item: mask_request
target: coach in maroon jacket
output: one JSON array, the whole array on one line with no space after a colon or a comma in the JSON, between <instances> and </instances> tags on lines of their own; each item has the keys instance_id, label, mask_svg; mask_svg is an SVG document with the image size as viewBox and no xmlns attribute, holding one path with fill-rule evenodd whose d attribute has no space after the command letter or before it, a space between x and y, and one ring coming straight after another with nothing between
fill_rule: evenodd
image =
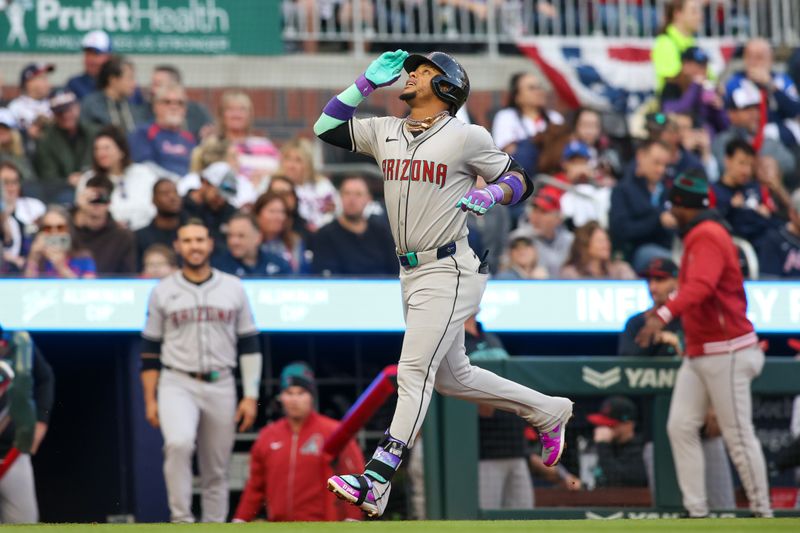
<instances>
[{"instance_id":1,"label":"coach in maroon jacket","mask_svg":"<svg viewBox=\"0 0 800 533\"><path fill-rule=\"evenodd\" d=\"M676 378L667 427L684 504L691 517L701 517L709 514L705 485L701 431L709 405L715 410L726 445L744 486L753 514L763 517L772 517L764 455L752 424L751 381L760 374L765 359L752 325L746 316L747 301L737 252L727 228L714 210L708 210L708 182L698 175L687 173L677 178L670 193L671 209L679 224L684 244L684 251L680 267L678 292L667 303L649 312L646 323L636 338L640 346L649 346L658 331L675 318L681 317L686 343L685 358Z\"/></svg>"}]
</instances>

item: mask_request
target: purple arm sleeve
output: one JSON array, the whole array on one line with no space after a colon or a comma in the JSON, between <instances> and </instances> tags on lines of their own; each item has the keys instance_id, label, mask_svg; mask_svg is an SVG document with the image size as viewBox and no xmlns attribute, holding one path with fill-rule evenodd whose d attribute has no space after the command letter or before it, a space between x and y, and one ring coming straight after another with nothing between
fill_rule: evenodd
<instances>
[{"instance_id":1,"label":"purple arm sleeve","mask_svg":"<svg viewBox=\"0 0 800 533\"><path fill-rule=\"evenodd\" d=\"M342 102L336 97L334 96L326 105L323 111L326 115L345 122L351 119L354 115L356 108L348 105Z\"/></svg>"},{"instance_id":2,"label":"purple arm sleeve","mask_svg":"<svg viewBox=\"0 0 800 533\"><path fill-rule=\"evenodd\" d=\"M520 201L524 193L524 186L522 181L516 174L508 173L500 177L495 183L498 184L506 184L512 191L512 198L508 205L515 205Z\"/></svg>"}]
</instances>

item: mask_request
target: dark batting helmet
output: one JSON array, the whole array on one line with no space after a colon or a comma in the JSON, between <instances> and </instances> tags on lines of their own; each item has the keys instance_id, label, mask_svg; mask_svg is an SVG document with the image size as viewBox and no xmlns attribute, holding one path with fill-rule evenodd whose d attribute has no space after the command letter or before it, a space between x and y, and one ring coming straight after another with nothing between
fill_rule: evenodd
<instances>
[{"instance_id":1,"label":"dark batting helmet","mask_svg":"<svg viewBox=\"0 0 800 533\"><path fill-rule=\"evenodd\" d=\"M432 52L426 55L418 54L412 54L407 57L403 65L406 72L410 73L415 70L423 63L429 63L433 65L443 73L434 77L431 82L434 93L442 100L451 106L450 113L455 116L456 111L464 105L469 95L470 89L470 83L466 71L452 56L442 52Z\"/></svg>"}]
</instances>

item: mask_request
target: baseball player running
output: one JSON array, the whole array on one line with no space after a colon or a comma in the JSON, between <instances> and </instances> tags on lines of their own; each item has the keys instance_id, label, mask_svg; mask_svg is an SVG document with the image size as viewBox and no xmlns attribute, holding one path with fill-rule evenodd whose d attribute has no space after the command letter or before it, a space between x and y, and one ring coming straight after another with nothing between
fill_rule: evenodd
<instances>
[{"instance_id":1,"label":"baseball player running","mask_svg":"<svg viewBox=\"0 0 800 533\"><path fill-rule=\"evenodd\" d=\"M385 200L401 269L400 275L406 330L398 370L398 400L392 423L362 474L332 476L327 487L339 497L362 508L370 517L380 516L386 507L393 477L420 430L434 388L441 393L516 413L538 429L543 441L543 460L547 466L557 464L564 446L565 425L572 414L572 402L565 398L549 397L471 365L464 351L464 321L477 311L489 272L467 245L467 212L482 215L498 204L515 205L529 196L534 188L523 169L506 154L495 147L490 134L482 127L465 124L453 116L469 96L469 80L462 66L447 54L411 55L399 50L382 54L351 86L328 102L313 130L326 143L374 157L383 171ZM354 118L355 108L376 89L394 84L404 68L409 76L400 98L411 108L408 118L382 117L363 120ZM475 188L478 174L490 184L484 189Z\"/></svg>"},{"instance_id":2,"label":"baseball player running","mask_svg":"<svg viewBox=\"0 0 800 533\"><path fill-rule=\"evenodd\" d=\"M146 325L142 335L142 379L147 421L155 427L160 426L164 441L164 473L172 522L194 522L191 510L192 490L192 459L197 442L198 462L201 481L203 522L223 522L227 519L229 498L227 474L237 422L241 432L251 427L255 419L262 364L258 334L244 289L239 279L209 267L209 258L214 246L208 230L199 219L190 219L178 229L176 248L183 261L183 269L160 281L150 295ZM236 388L233 374L238 354L244 397L236 407Z\"/></svg>"},{"instance_id":3,"label":"baseball player running","mask_svg":"<svg viewBox=\"0 0 800 533\"><path fill-rule=\"evenodd\" d=\"M764 455L752 422L751 383L761 372L765 359L752 324L746 316L747 301L737 250L724 222L715 211L708 209L708 184L704 177L686 172L676 179L669 195L673 214L678 222L685 249L681 261L678 292L672 299L648 312L645 324L635 340L642 347L648 347L672 319L681 318L686 340L685 357L677 375L671 401L667 428L684 505L691 517L703 517L709 514L701 434L709 407L713 407L726 445L746 492L751 509L756 516L771 517L770 496Z\"/></svg>"}]
</instances>

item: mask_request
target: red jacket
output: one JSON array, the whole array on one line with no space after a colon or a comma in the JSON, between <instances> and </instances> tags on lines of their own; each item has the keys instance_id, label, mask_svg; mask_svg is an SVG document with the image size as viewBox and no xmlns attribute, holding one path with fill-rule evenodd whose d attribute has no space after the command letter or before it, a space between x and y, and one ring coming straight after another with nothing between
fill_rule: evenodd
<instances>
[{"instance_id":1,"label":"red jacket","mask_svg":"<svg viewBox=\"0 0 800 533\"><path fill-rule=\"evenodd\" d=\"M753 326L746 316L747 301L736 248L726 228L707 214L684 237L684 251L680 266L679 287L676 295L655 312L665 323L680 316L685 334L687 356L724 354L756 344L757 338Z\"/></svg>"},{"instance_id":2,"label":"red jacket","mask_svg":"<svg viewBox=\"0 0 800 533\"><path fill-rule=\"evenodd\" d=\"M268 521L336 521L348 518L362 519L362 512L354 506L343 503L325 488L327 479L334 474L332 458L322 453L324 442L336 429L339 422L313 411L298 433L293 433L287 420L283 418L263 428L251 450L250 475L233 519L252 521L266 504ZM360 472L364 465L364 458L355 441L351 440L339 456L336 466L338 471L351 472Z\"/></svg>"}]
</instances>

